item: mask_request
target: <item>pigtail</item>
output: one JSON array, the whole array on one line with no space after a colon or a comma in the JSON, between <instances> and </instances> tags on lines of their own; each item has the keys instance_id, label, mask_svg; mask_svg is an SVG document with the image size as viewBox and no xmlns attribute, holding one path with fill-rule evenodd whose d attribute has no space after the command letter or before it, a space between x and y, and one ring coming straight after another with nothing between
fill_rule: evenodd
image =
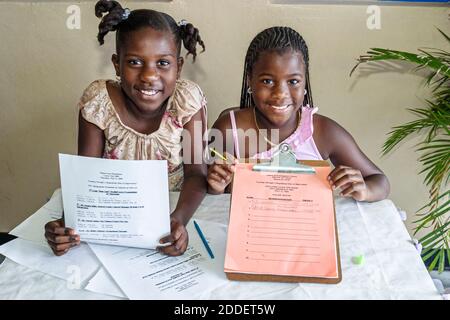
<instances>
[{"instance_id":1,"label":"pigtail","mask_svg":"<svg viewBox=\"0 0 450 320\"><path fill-rule=\"evenodd\" d=\"M240 104L240 108L246 108L250 107L254 105L251 93L249 91L250 87L248 85L248 78L249 80L247 61L244 64L244 71L242 83L241 92Z\"/></svg>"},{"instance_id":2,"label":"pigtail","mask_svg":"<svg viewBox=\"0 0 450 320\"><path fill-rule=\"evenodd\" d=\"M170 31L174 36L178 50L180 50L182 42L188 52L187 55L192 54L194 63L197 55L197 43L203 48L202 52L205 51L205 45L199 34L199 30L183 19L178 25L170 15L160 12L154 10L144 9L133 10L132 12L127 8L123 9L118 1L110 0L99 0L95 6L95 15L102 19L99 25L99 32L97 37L101 46L104 42L104 38L107 33L113 31L117 31L116 36L116 50L118 50L126 34L144 27L149 27L161 31Z\"/></svg>"},{"instance_id":3,"label":"pigtail","mask_svg":"<svg viewBox=\"0 0 450 320\"><path fill-rule=\"evenodd\" d=\"M309 68L306 68L306 88L307 92L305 97L303 105L305 106L309 106L308 105L312 108L314 107L311 90L311 82L309 74Z\"/></svg>"},{"instance_id":4,"label":"pigtail","mask_svg":"<svg viewBox=\"0 0 450 320\"><path fill-rule=\"evenodd\" d=\"M196 47L197 43L204 49L200 52L205 52L205 46L203 41L200 36L198 29L194 27L191 23L181 23L178 25L180 37L186 50L188 51L187 55L192 54L194 63L197 55Z\"/></svg>"},{"instance_id":5,"label":"pigtail","mask_svg":"<svg viewBox=\"0 0 450 320\"><path fill-rule=\"evenodd\" d=\"M123 9L121 5L116 1L105 0L101 0L96 3L95 8L95 15L102 19L99 25L99 32L97 38L101 46L104 44L104 38L107 33L111 31L116 31L119 25L124 18L127 9ZM104 17L103 14L107 12L107 13Z\"/></svg>"},{"instance_id":6,"label":"pigtail","mask_svg":"<svg viewBox=\"0 0 450 320\"><path fill-rule=\"evenodd\" d=\"M302 52L306 68L306 75L305 79L306 83L305 89L307 90L303 103L303 106L307 106L309 105L312 109L314 106L312 97L311 82L309 72L309 50L305 41L302 36L292 29L290 29L291 38L293 39L294 47L299 49Z\"/></svg>"}]
</instances>

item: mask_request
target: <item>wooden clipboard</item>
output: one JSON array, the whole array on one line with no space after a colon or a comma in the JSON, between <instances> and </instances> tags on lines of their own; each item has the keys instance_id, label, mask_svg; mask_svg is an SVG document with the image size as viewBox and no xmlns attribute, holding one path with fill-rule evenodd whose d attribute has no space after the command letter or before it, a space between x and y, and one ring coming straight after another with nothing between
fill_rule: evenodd
<instances>
[{"instance_id":1,"label":"wooden clipboard","mask_svg":"<svg viewBox=\"0 0 450 320\"><path fill-rule=\"evenodd\" d=\"M267 274L263 273L253 273L234 271L235 272L225 271L226 276L229 280L246 281L259 281L282 282L296 282L315 283L334 284L339 283L342 279L339 245L336 217L334 199L333 200L333 206L334 231L337 277L313 277L300 275ZM265 171L265 168L271 167L268 171L291 173L290 168L296 167L297 173L304 174L311 173L311 168L329 167L328 161L318 160L314 160L296 161L289 145L286 146L280 145L280 152L271 159L270 163L268 162L263 163L258 169L252 171ZM233 231L229 229L228 232L228 239L232 236ZM233 192L231 195L231 203L233 203ZM230 206L230 222L231 218L231 204ZM227 253L228 251L228 241L227 243ZM227 265L225 262L225 270Z\"/></svg>"}]
</instances>

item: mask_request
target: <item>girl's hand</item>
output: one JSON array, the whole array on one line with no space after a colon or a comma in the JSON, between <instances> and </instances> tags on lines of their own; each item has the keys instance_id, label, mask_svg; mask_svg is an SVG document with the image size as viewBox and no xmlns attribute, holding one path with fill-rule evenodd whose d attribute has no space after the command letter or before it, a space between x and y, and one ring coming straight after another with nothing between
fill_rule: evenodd
<instances>
[{"instance_id":1,"label":"girl's hand","mask_svg":"<svg viewBox=\"0 0 450 320\"><path fill-rule=\"evenodd\" d=\"M216 160L215 163L208 168L207 180L209 188L212 193L223 193L225 189L231 181L235 170L235 163L231 164L227 164L220 161L221 160Z\"/></svg>"},{"instance_id":2,"label":"girl's hand","mask_svg":"<svg viewBox=\"0 0 450 320\"><path fill-rule=\"evenodd\" d=\"M63 219L48 222L45 226L45 237L50 247L53 251L56 256L60 256L68 252L69 249L80 244L80 239L79 235L75 234L74 230L70 228L65 228Z\"/></svg>"},{"instance_id":3,"label":"girl's hand","mask_svg":"<svg viewBox=\"0 0 450 320\"><path fill-rule=\"evenodd\" d=\"M346 197L351 197L358 201L363 201L368 199L368 189L364 179L360 171L356 169L350 167L339 165L329 174L328 179L333 189L341 188L341 192L340 195Z\"/></svg>"},{"instance_id":4,"label":"girl's hand","mask_svg":"<svg viewBox=\"0 0 450 320\"><path fill-rule=\"evenodd\" d=\"M175 218L171 216L171 233L169 236L163 237L160 241L161 244L170 242L171 244L167 246L163 247L157 247L157 250L162 253L171 256L177 256L181 255L186 251L188 244L189 239L188 238L188 233L183 223L182 223Z\"/></svg>"}]
</instances>

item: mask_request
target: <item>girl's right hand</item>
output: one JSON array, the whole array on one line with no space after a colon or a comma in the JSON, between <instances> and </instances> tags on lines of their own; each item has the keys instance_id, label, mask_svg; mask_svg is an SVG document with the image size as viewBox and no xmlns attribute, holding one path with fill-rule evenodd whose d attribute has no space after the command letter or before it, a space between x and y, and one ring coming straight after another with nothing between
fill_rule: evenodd
<instances>
[{"instance_id":1,"label":"girl's right hand","mask_svg":"<svg viewBox=\"0 0 450 320\"><path fill-rule=\"evenodd\" d=\"M74 230L70 228L65 228L63 218L58 220L48 222L45 226L45 237L50 247L53 251L56 256L60 256L68 252L69 249L80 244L80 239L79 235L75 234Z\"/></svg>"},{"instance_id":2,"label":"girl's right hand","mask_svg":"<svg viewBox=\"0 0 450 320\"><path fill-rule=\"evenodd\" d=\"M209 191L216 194L223 193L225 189L229 184L232 180L233 175L235 170L235 164L237 163L229 164L223 163L223 161L215 160L215 163L208 168L207 180L209 187Z\"/></svg>"}]
</instances>

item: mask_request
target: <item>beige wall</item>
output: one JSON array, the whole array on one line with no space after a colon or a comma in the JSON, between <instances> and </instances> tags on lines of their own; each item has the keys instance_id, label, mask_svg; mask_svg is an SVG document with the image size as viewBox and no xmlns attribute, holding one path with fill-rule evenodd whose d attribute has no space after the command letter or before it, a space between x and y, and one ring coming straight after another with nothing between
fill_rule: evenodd
<instances>
[{"instance_id":1,"label":"beige wall","mask_svg":"<svg viewBox=\"0 0 450 320\"><path fill-rule=\"evenodd\" d=\"M422 46L445 48L443 39L435 29L435 25L449 33L448 9L441 7L381 6L381 30L368 30L366 26L368 15L364 5L274 5L265 0L175 0L171 2L133 1L123 2L133 9L141 7L152 8L172 14L177 21L183 18L193 22L200 30L207 47L206 53L200 55L196 64L185 63L184 76L198 82L207 94L209 105L209 121L211 125L223 108L238 105L244 55L249 42L258 31L273 25L287 25L295 28L304 36L310 48L312 87L315 102L321 113L334 119L351 132L361 147L387 174L392 184L391 200L409 213L409 225L414 211L427 200L426 188L422 184L423 177L418 175L417 156L413 151L413 139L388 157L380 157L381 146L391 126L402 123L413 118L404 108L423 105L423 96L428 92L420 86L423 79L404 68L399 71L360 72L350 78L349 73L355 62L355 58L371 47L384 47L409 50ZM97 46L96 37L98 21L93 12L95 1L62 3L58 1L34 3L18 2L0 3L0 58L2 69L0 82L0 231L8 231L40 207L59 185L57 152L76 153L76 103L84 88L94 79L115 77L110 59L113 48L113 38L109 36L104 47ZM81 8L81 30L66 29L67 7L77 3Z\"/></svg>"}]
</instances>

